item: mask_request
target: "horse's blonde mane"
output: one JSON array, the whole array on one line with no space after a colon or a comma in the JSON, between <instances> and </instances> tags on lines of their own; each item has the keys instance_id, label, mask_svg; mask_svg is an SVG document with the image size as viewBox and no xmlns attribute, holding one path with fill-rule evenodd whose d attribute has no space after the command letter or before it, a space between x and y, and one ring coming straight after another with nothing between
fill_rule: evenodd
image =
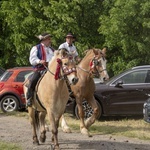
<instances>
[{"instance_id":1,"label":"horse's blonde mane","mask_svg":"<svg viewBox=\"0 0 150 150\"><path fill-rule=\"evenodd\" d=\"M98 51L103 51L101 49L95 48L91 48L93 49L88 49L83 52L84 56L85 54L85 58L88 57L92 52L93 54L93 50L97 52L98 54Z\"/></svg>"},{"instance_id":2,"label":"horse's blonde mane","mask_svg":"<svg viewBox=\"0 0 150 150\"><path fill-rule=\"evenodd\" d=\"M105 48L102 49L102 50L98 48L91 48L93 49L88 49L83 52L83 53L85 56L85 58L89 56L93 51L94 50L98 55L98 52L101 52L105 58L106 56L107 49Z\"/></svg>"}]
</instances>

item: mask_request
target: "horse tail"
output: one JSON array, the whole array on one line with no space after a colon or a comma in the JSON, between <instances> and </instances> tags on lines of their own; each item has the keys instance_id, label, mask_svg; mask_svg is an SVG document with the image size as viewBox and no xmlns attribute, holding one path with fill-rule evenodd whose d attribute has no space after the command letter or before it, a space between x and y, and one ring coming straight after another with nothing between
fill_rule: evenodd
<instances>
[{"instance_id":1,"label":"horse tail","mask_svg":"<svg viewBox=\"0 0 150 150\"><path fill-rule=\"evenodd\" d=\"M38 130L40 126L39 113L39 111L35 110L35 121L36 129Z\"/></svg>"}]
</instances>

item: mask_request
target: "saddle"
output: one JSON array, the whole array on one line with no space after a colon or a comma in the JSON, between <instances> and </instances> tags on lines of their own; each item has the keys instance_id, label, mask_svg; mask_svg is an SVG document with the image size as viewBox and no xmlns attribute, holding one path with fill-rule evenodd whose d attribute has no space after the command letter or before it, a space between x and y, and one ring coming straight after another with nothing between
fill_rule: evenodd
<instances>
[{"instance_id":1,"label":"saddle","mask_svg":"<svg viewBox=\"0 0 150 150\"><path fill-rule=\"evenodd\" d=\"M33 103L32 106L33 108L39 111L45 111L46 110L44 106L42 104L39 98L38 99L37 91L39 84L42 79L47 71L46 70L44 71L39 72L41 73L41 76L37 82L36 86L35 87L35 91L34 89L32 103ZM34 72L31 73L26 76L27 80L24 84L27 88L28 88L28 87L30 83L31 78L32 80L33 73Z\"/></svg>"}]
</instances>

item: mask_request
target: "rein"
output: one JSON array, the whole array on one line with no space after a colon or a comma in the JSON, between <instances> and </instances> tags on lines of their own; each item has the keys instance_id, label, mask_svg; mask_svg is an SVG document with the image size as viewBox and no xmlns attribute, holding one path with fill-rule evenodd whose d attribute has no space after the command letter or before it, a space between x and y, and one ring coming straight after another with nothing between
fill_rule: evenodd
<instances>
[{"instance_id":1,"label":"rein","mask_svg":"<svg viewBox=\"0 0 150 150\"><path fill-rule=\"evenodd\" d=\"M68 69L68 67L64 65L63 67L62 64L62 60L58 58L57 61L57 65L55 74L51 71L50 70L46 65L44 65L45 69L54 76L55 80L61 79L65 79L66 80L67 79L66 76L74 72L76 72L76 68L75 67L73 68ZM62 69L63 75L62 77L61 73L61 69Z\"/></svg>"},{"instance_id":2,"label":"rein","mask_svg":"<svg viewBox=\"0 0 150 150\"><path fill-rule=\"evenodd\" d=\"M50 69L46 66L44 64L44 67L47 71L53 75L56 75L54 73L50 71Z\"/></svg>"}]
</instances>

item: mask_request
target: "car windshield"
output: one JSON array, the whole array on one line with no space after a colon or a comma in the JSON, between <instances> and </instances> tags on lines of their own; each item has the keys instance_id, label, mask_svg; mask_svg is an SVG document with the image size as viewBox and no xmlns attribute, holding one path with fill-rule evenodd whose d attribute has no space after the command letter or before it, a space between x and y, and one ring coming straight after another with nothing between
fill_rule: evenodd
<instances>
[{"instance_id":1,"label":"car windshield","mask_svg":"<svg viewBox=\"0 0 150 150\"><path fill-rule=\"evenodd\" d=\"M0 76L0 81L7 81L13 73L13 71L5 71L1 77Z\"/></svg>"}]
</instances>

